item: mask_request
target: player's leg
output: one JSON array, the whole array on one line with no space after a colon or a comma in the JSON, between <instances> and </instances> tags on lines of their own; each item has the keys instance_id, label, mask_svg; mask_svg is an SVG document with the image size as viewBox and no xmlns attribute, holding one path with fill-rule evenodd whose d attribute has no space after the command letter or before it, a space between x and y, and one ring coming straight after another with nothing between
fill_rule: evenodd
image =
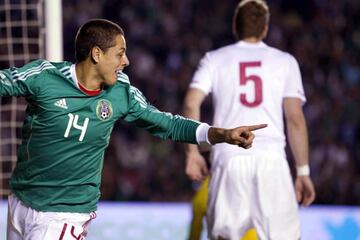
<instances>
[{"instance_id":1,"label":"player's leg","mask_svg":"<svg viewBox=\"0 0 360 240\"><path fill-rule=\"evenodd\" d=\"M245 234L243 238L240 240L257 240L256 230L253 228L249 230L245 233Z\"/></svg>"},{"instance_id":2,"label":"player's leg","mask_svg":"<svg viewBox=\"0 0 360 240\"><path fill-rule=\"evenodd\" d=\"M257 230L257 233L260 239L267 239L286 240L293 239L295 240L300 238L300 227L297 204L292 180L287 161L283 157L273 154L266 154L268 155L257 159L259 164L257 168L257 188L254 192L255 207L253 213L253 222Z\"/></svg>"},{"instance_id":3,"label":"player's leg","mask_svg":"<svg viewBox=\"0 0 360 240\"><path fill-rule=\"evenodd\" d=\"M242 240L257 240L256 230L255 229L252 229L248 230L243 238L240 239ZM227 240L229 239L225 239L220 237L218 240Z\"/></svg>"},{"instance_id":4,"label":"player's leg","mask_svg":"<svg viewBox=\"0 0 360 240\"><path fill-rule=\"evenodd\" d=\"M20 233L15 229L13 225L9 224L9 221L7 224L7 231L6 236L7 238L5 239L10 240L21 240L23 239Z\"/></svg>"},{"instance_id":5,"label":"player's leg","mask_svg":"<svg viewBox=\"0 0 360 240\"><path fill-rule=\"evenodd\" d=\"M251 180L251 174L252 164L250 159L236 157L227 161L221 166L213 167L209 188L209 197L207 214L208 230L210 239L232 239L230 240L240 239L251 226L249 197Z\"/></svg>"},{"instance_id":6,"label":"player's leg","mask_svg":"<svg viewBox=\"0 0 360 240\"><path fill-rule=\"evenodd\" d=\"M9 210L7 240L30 240L34 239L39 240L55 239L64 240L71 240L75 239L82 240L86 239L87 229L90 222L97 215L94 213L86 214L80 213L44 212L40 212L26 206L19 200L15 197L11 195L9 198Z\"/></svg>"},{"instance_id":7,"label":"player's leg","mask_svg":"<svg viewBox=\"0 0 360 240\"><path fill-rule=\"evenodd\" d=\"M23 238L23 232L25 228L25 221L23 220L26 216L27 215L27 211L20 203L16 198L15 199L11 193L8 197L8 207L7 226L7 230L6 237L7 235L7 240L22 240Z\"/></svg>"},{"instance_id":8,"label":"player's leg","mask_svg":"<svg viewBox=\"0 0 360 240\"><path fill-rule=\"evenodd\" d=\"M94 212L89 214L73 213L49 213L43 220L49 219L51 221L47 224L43 221L39 221L39 223L34 227L29 235L34 236L43 236L43 238L29 238L32 239L41 239L45 240L48 239L71 240L76 239L81 240L85 240L87 235L89 223L97 216ZM42 234L45 232L45 235Z\"/></svg>"},{"instance_id":9,"label":"player's leg","mask_svg":"<svg viewBox=\"0 0 360 240\"><path fill-rule=\"evenodd\" d=\"M193 198L192 203L192 207L193 215L190 227L189 240L199 240L201 236L201 234L203 227L203 218L206 212L207 200L208 190L208 186L209 178L207 177L202 183L200 187ZM256 233L255 229L250 229L250 230L246 232L244 236L241 240L256 240Z\"/></svg>"},{"instance_id":10,"label":"player's leg","mask_svg":"<svg viewBox=\"0 0 360 240\"><path fill-rule=\"evenodd\" d=\"M7 226L6 239L9 240L22 240L22 235L20 231L18 230L17 229L11 221L9 214L8 215L7 222Z\"/></svg>"},{"instance_id":11,"label":"player's leg","mask_svg":"<svg viewBox=\"0 0 360 240\"><path fill-rule=\"evenodd\" d=\"M207 177L202 183L200 187L193 198L192 203L192 218L190 228L189 236L189 240L200 240L201 234L203 227L203 219L205 215L206 211L207 202L208 188L208 184L209 178Z\"/></svg>"}]
</instances>

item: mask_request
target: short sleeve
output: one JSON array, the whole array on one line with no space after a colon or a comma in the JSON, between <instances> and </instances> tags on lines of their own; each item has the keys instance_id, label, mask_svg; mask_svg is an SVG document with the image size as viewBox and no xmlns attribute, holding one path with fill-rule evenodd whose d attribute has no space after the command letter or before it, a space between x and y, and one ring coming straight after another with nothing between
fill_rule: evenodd
<instances>
[{"instance_id":1,"label":"short sleeve","mask_svg":"<svg viewBox=\"0 0 360 240\"><path fill-rule=\"evenodd\" d=\"M306 101L306 99L303 86L302 81L301 75L298 63L294 57L290 55L289 56L288 75L286 79L284 91L284 97L288 97L299 98L304 104Z\"/></svg>"},{"instance_id":2,"label":"short sleeve","mask_svg":"<svg viewBox=\"0 0 360 240\"><path fill-rule=\"evenodd\" d=\"M213 83L213 72L211 67L209 54L207 53L201 60L196 71L193 76L192 81L190 85L190 88L195 88L200 90L207 94L209 94L211 91Z\"/></svg>"}]
</instances>

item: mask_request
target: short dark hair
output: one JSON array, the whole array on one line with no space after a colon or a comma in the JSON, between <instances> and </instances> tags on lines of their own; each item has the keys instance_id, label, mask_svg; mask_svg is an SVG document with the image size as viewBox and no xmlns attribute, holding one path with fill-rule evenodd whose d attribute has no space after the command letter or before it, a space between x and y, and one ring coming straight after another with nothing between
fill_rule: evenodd
<instances>
[{"instance_id":1,"label":"short dark hair","mask_svg":"<svg viewBox=\"0 0 360 240\"><path fill-rule=\"evenodd\" d=\"M236 37L240 40L249 37L255 37L260 38L264 32L264 31L268 24L270 15L266 2L262 0L242 0L238 5L234 13L233 22L233 32Z\"/></svg>"},{"instance_id":2,"label":"short dark hair","mask_svg":"<svg viewBox=\"0 0 360 240\"><path fill-rule=\"evenodd\" d=\"M117 24L105 19L92 19L81 26L77 33L75 40L75 53L76 61L80 62L84 60L89 56L90 52L93 47L98 46L102 51L106 52L106 50L114 46L115 46L115 40L116 36L120 35L124 35L122 28Z\"/></svg>"}]
</instances>

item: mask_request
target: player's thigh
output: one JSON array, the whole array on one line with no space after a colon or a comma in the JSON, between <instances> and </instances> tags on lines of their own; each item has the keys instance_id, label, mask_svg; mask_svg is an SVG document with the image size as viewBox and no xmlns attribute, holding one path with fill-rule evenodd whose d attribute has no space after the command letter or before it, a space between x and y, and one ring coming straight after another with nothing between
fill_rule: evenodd
<instances>
[{"instance_id":1,"label":"player's thigh","mask_svg":"<svg viewBox=\"0 0 360 240\"><path fill-rule=\"evenodd\" d=\"M207 177L201 184L200 188L197 191L194 196L192 200L192 203L193 211L198 213L199 214L204 215L206 211L207 205L208 195L208 191L209 177Z\"/></svg>"},{"instance_id":2,"label":"player's thigh","mask_svg":"<svg viewBox=\"0 0 360 240\"><path fill-rule=\"evenodd\" d=\"M26 224L26 218L29 214L29 212L28 208L21 203L18 199L11 194L8 197L8 205L7 226L7 240L22 240Z\"/></svg>"},{"instance_id":3,"label":"player's thigh","mask_svg":"<svg viewBox=\"0 0 360 240\"><path fill-rule=\"evenodd\" d=\"M9 217L8 219L7 226L6 239L9 240L22 240L22 238L21 234L13 225L9 220Z\"/></svg>"},{"instance_id":4,"label":"player's thigh","mask_svg":"<svg viewBox=\"0 0 360 240\"><path fill-rule=\"evenodd\" d=\"M86 236L88 227L92 219L96 217L96 212L88 213L76 213L54 212L40 212L25 205L17 198L13 195L9 196L7 237L8 240L17 240L20 235L20 240L31 240L60 239L58 240L74 239L83 240Z\"/></svg>"},{"instance_id":5,"label":"player's thigh","mask_svg":"<svg viewBox=\"0 0 360 240\"><path fill-rule=\"evenodd\" d=\"M252 198L255 199L253 217L253 222L257 230L258 235L260 239L277 239L281 240L296 239L300 236L300 227L298 213L298 208L297 204L292 180L287 160L280 157L270 155L266 158L261 159L262 163L258 167L256 195Z\"/></svg>"},{"instance_id":6,"label":"player's thigh","mask_svg":"<svg viewBox=\"0 0 360 240\"><path fill-rule=\"evenodd\" d=\"M245 235L240 239L242 240L257 240L256 230L255 229L251 229L247 231ZM220 237L218 240L224 240L224 239Z\"/></svg>"},{"instance_id":7,"label":"player's thigh","mask_svg":"<svg viewBox=\"0 0 360 240\"><path fill-rule=\"evenodd\" d=\"M227 239L238 239L251 227L249 195L250 185L248 181L248 176L244 173L251 167L247 165L248 161L236 158L230 159L223 165L213 169L209 189L209 196L207 218L209 235L214 239L218 239L220 237Z\"/></svg>"},{"instance_id":8,"label":"player's thigh","mask_svg":"<svg viewBox=\"0 0 360 240\"><path fill-rule=\"evenodd\" d=\"M245 233L245 235L240 239L243 240L257 240L256 230L254 228L249 230ZM227 240L229 239L225 239L221 237L216 240Z\"/></svg>"},{"instance_id":9,"label":"player's thigh","mask_svg":"<svg viewBox=\"0 0 360 240\"><path fill-rule=\"evenodd\" d=\"M241 240L257 240L256 230L254 228L249 230L248 230L242 239L241 237Z\"/></svg>"},{"instance_id":10,"label":"player's thigh","mask_svg":"<svg viewBox=\"0 0 360 240\"><path fill-rule=\"evenodd\" d=\"M33 229L31 233L29 233L29 239L44 239L42 240L49 239L70 240L77 239L81 240L85 239L86 235L81 225L69 223L59 222L52 222L47 225L39 225L35 228Z\"/></svg>"},{"instance_id":11,"label":"player's thigh","mask_svg":"<svg viewBox=\"0 0 360 240\"><path fill-rule=\"evenodd\" d=\"M38 219L31 229L26 233L27 239L48 240L46 239L68 240L72 240L76 239L78 240L82 240L86 239L89 224L92 219L95 218L95 213L86 214L74 213L42 213L38 218Z\"/></svg>"},{"instance_id":12,"label":"player's thigh","mask_svg":"<svg viewBox=\"0 0 360 240\"><path fill-rule=\"evenodd\" d=\"M201 237L201 235L203 227L203 221L207 206L208 182L208 176L202 183L200 187L193 198L192 203L192 211L193 215L192 216L189 234L189 240L199 240Z\"/></svg>"}]
</instances>

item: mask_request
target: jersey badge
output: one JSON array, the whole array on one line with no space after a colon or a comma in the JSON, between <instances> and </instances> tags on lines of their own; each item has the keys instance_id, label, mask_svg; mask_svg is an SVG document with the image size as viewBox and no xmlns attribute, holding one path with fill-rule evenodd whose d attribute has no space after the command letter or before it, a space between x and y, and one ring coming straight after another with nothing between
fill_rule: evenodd
<instances>
[{"instance_id":1,"label":"jersey badge","mask_svg":"<svg viewBox=\"0 0 360 240\"><path fill-rule=\"evenodd\" d=\"M96 108L96 113L98 118L103 121L106 121L112 117L113 111L112 106L110 101L104 99L100 99L102 100L99 100Z\"/></svg>"},{"instance_id":2,"label":"jersey badge","mask_svg":"<svg viewBox=\"0 0 360 240\"><path fill-rule=\"evenodd\" d=\"M53 104L56 106L64 109L68 109L67 102L66 104L66 99L64 98L59 100L58 100Z\"/></svg>"}]
</instances>

